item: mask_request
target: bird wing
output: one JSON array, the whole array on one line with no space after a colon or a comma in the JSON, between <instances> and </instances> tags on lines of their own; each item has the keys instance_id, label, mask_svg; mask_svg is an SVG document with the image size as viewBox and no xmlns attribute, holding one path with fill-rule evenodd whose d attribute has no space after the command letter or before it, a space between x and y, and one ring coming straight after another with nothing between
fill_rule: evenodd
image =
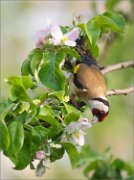
<instances>
[{"instance_id":1,"label":"bird wing","mask_svg":"<svg viewBox=\"0 0 134 180\"><path fill-rule=\"evenodd\" d=\"M86 89L88 90L83 92L82 89L80 92L77 88L77 95L82 98L87 100L88 99L94 98L96 97L105 96L106 92L106 89L105 80L103 76L97 66L88 66L85 64L81 64L77 72L77 81Z\"/></svg>"}]
</instances>

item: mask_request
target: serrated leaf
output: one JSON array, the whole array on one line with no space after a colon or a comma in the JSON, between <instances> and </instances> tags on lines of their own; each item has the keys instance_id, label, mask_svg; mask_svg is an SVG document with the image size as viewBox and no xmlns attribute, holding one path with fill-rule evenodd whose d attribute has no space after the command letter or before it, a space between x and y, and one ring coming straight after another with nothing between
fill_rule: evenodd
<instances>
[{"instance_id":1,"label":"serrated leaf","mask_svg":"<svg viewBox=\"0 0 134 180\"><path fill-rule=\"evenodd\" d=\"M30 63L30 58L27 58L23 63L21 67L21 74L23 75L27 75L31 74Z\"/></svg>"},{"instance_id":2,"label":"serrated leaf","mask_svg":"<svg viewBox=\"0 0 134 180\"><path fill-rule=\"evenodd\" d=\"M35 49L31 57L30 64L30 68L33 75L35 76L35 73L38 68L38 67L43 56L42 51L39 49Z\"/></svg>"},{"instance_id":3,"label":"serrated leaf","mask_svg":"<svg viewBox=\"0 0 134 180\"><path fill-rule=\"evenodd\" d=\"M111 31L119 33L121 33L125 25L125 23L124 19L121 15L113 13L107 12L100 15L96 16L89 20L87 24L85 26L86 33L90 42L91 46L93 46L94 47L96 43L99 38L101 33L105 32L107 29L107 31Z\"/></svg>"},{"instance_id":4,"label":"serrated leaf","mask_svg":"<svg viewBox=\"0 0 134 180\"><path fill-rule=\"evenodd\" d=\"M97 23L96 19L92 19L89 21L88 22L85 26L86 33L90 42L92 46L94 46L100 35L101 31L101 30Z\"/></svg>"},{"instance_id":5,"label":"serrated leaf","mask_svg":"<svg viewBox=\"0 0 134 180\"><path fill-rule=\"evenodd\" d=\"M70 112L72 113L67 114L64 119L65 124L69 125L70 123L78 120L80 116L80 113L74 112Z\"/></svg>"},{"instance_id":6,"label":"serrated leaf","mask_svg":"<svg viewBox=\"0 0 134 180\"><path fill-rule=\"evenodd\" d=\"M18 103L14 106L14 112L17 112L19 114L23 113L24 111L28 111L30 107L30 104L31 103L22 101Z\"/></svg>"},{"instance_id":7,"label":"serrated leaf","mask_svg":"<svg viewBox=\"0 0 134 180\"><path fill-rule=\"evenodd\" d=\"M63 148L65 149L70 159L71 164L73 168L77 166L75 165L77 165L79 161L79 157L80 157L78 152L76 148L73 144L69 143L62 143Z\"/></svg>"},{"instance_id":8,"label":"serrated leaf","mask_svg":"<svg viewBox=\"0 0 134 180\"><path fill-rule=\"evenodd\" d=\"M64 149L62 148L58 148L52 147L50 150L50 154L51 152L50 157L51 162L53 162L57 160L62 158L64 154Z\"/></svg>"},{"instance_id":9,"label":"serrated leaf","mask_svg":"<svg viewBox=\"0 0 134 180\"><path fill-rule=\"evenodd\" d=\"M5 119L7 115L14 105L15 104L11 104L10 106L3 110L2 114L1 112L0 128L0 149L1 149L5 150L9 148L10 144L10 138L7 126L5 122Z\"/></svg>"},{"instance_id":10,"label":"serrated leaf","mask_svg":"<svg viewBox=\"0 0 134 180\"><path fill-rule=\"evenodd\" d=\"M49 93L49 97L56 96L62 103L64 101L64 97L65 91L54 91Z\"/></svg>"},{"instance_id":11,"label":"serrated leaf","mask_svg":"<svg viewBox=\"0 0 134 180\"><path fill-rule=\"evenodd\" d=\"M81 58L77 51L73 48L64 48L65 53L77 59L78 60L82 59Z\"/></svg>"},{"instance_id":12,"label":"serrated leaf","mask_svg":"<svg viewBox=\"0 0 134 180\"><path fill-rule=\"evenodd\" d=\"M14 162L15 164L15 168L13 168L17 170L21 170L24 169L28 164L29 166L29 164L31 160L30 152L29 148L30 144L29 139L29 134L27 133L26 132L25 137L24 143L21 149L18 153L16 158Z\"/></svg>"},{"instance_id":13,"label":"serrated leaf","mask_svg":"<svg viewBox=\"0 0 134 180\"><path fill-rule=\"evenodd\" d=\"M93 57L96 58L99 54L99 49L97 44L96 43L93 47L89 42L89 48Z\"/></svg>"},{"instance_id":14,"label":"serrated leaf","mask_svg":"<svg viewBox=\"0 0 134 180\"><path fill-rule=\"evenodd\" d=\"M124 165L125 164L123 160L119 159L115 159L113 163L111 164L116 167L116 169L120 170L123 169Z\"/></svg>"},{"instance_id":15,"label":"serrated leaf","mask_svg":"<svg viewBox=\"0 0 134 180\"><path fill-rule=\"evenodd\" d=\"M60 126L51 126L47 129L50 131L49 136L52 140L58 139L56 138L58 137L62 134L63 130L64 129Z\"/></svg>"},{"instance_id":16,"label":"serrated leaf","mask_svg":"<svg viewBox=\"0 0 134 180\"><path fill-rule=\"evenodd\" d=\"M55 114L49 105L46 105L42 107L41 106L40 111L38 117L40 119L45 121L54 126L60 125L60 124L55 118Z\"/></svg>"},{"instance_id":17,"label":"serrated leaf","mask_svg":"<svg viewBox=\"0 0 134 180\"><path fill-rule=\"evenodd\" d=\"M57 120L50 115L44 115L46 116L42 115L40 115L37 117L41 120L43 120L54 126L57 126L59 124Z\"/></svg>"},{"instance_id":18,"label":"serrated leaf","mask_svg":"<svg viewBox=\"0 0 134 180\"><path fill-rule=\"evenodd\" d=\"M121 30L120 26L117 25L115 21L116 20L114 20L110 17L104 15L100 15L95 17L97 22L97 23L101 29L102 33L104 30L104 33L106 29L111 30L111 31L119 33L122 32L122 28Z\"/></svg>"},{"instance_id":19,"label":"serrated leaf","mask_svg":"<svg viewBox=\"0 0 134 180\"><path fill-rule=\"evenodd\" d=\"M30 76L22 76L22 82L24 86L26 89L31 88L35 86L35 84Z\"/></svg>"},{"instance_id":20,"label":"serrated leaf","mask_svg":"<svg viewBox=\"0 0 134 180\"><path fill-rule=\"evenodd\" d=\"M84 31L85 34L85 24L81 23L76 26L78 27Z\"/></svg>"},{"instance_id":21,"label":"serrated leaf","mask_svg":"<svg viewBox=\"0 0 134 180\"><path fill-rule=\"evenodd\" d=\"M48 137L50 132L49 130L41 126L37 126L33 128L31 132L31 136L30 140L31 142L30 147L30 151L31 155L35 155L34 154L36 151L40 150L42 143L43 142L46 140L47 140Z\"/></svg>"},{"instance_id":22,"label":"serrated leaf","mask_svg":"<svg viewBox=\"0 0 134 180\"><path fill-rule=\"evenodd\" d=\"M8 148L10 144L10 139L7 127L4 121L0 120L0 149L2 149L3 150Z\"/></svg>"},{"instance_id":23,"label":"serrated leaf","mask_svg":"<svg viewBox=\"0 0 134 180\"><path fill-rule=\"evenodd\" d=\"M64 34L68 32L69 27L67 26L60 26L61 30L63 33Z\"/></svg>"},{"instance_id":24,"label":"serrated leaf","mask_svg":"<svg viewBox=\"0 0 134 180\"><path fill-rule=\"evenodd\" d=\"M21 70L22 75L30 75L28 74L34 75L35 70L39 64L40 61L42 57L42 53L40 49L34 49L28 56L26 60L24 61L22 65Z\"/></svg>"},{"instance_id":25,"label":"serrated leaf","mask_svg":"<svg viewBox=\"0 0 134 180\"><path fill-rule=\"evenodd\" d=\"M26 89L22 81L22 78L17 76L11 76L13 77L9 77L6 81L10 86L9 97L12 101L14 101L18 99L25 101L30 101L30 97L28 95L26 91Z\"/></svg>"},{"instance_id":26,"label":"serrated leaf","mask_svg":"<svg viewBox=\"0 0 134 180\"><path fill-rule=\"evenodd\" d=\"M10 146L8 150L11 156L13 155L14 156L19 152L23 145L24 139L24 131L23 126L20 122L16 121L15 121L11 123L10 124L8 127L10 138Z\"/></svg>"},{"instance_id":27,"label":"serrated leaf","mask_svg":"<svg viewBox=\"0 0 134 180\"><path fill-rule=\"evenodd\" d=\"M68 104L64 102L65 103L63 103L68 114L69 113L76 112L76 113L80 113L80 111L79 111L74 107L73 106Z\"/></svg>"},{"instance_id":28,"label":"serrated leaf","mask_svg":"<svg viewBox=\"0 0 134 180\"><path fill-rule=\"evenodd\" d=\"M65 58L65 54L64 52L60 52L56 54L55 54L51 52L48 52L44 54L44 63L39 72L39 77L42 83L49 88L57 91L64 90L65 86L65 78L61 70L61 66L60 68L61 63L64 59Z\"/></svg>"},{"instance_id":29,"label":"serrated leaf","mask_svg":"<svg viewBox=\"0 0 134 180\"><path fill-rule=\"evenodd\" d=\"M116 24L119 28L123 30L125 26L125 21L124 17L120 14L108 12L104 12L106 13L103 13L103 15L108 17L112 19L114 22L115 24L116 22Z\"/></svg>"},{"instance_id":30,"label":"serrated leaf","mask_svg":"<svg viewBox=\"0 0 134 180\"><path fill-rule=\"evenodd\" d=\"M83 173L87 178L89 173L89 172L97 168L97 166L98 160L91 162L90 163L88 166L87 165L83 172Z\"/></svg>"},{"instance_id":31,"label":"serrated leaf","mask_svg":"<svg viewBox=\"0 0 134 180\"><path fill-rule=\"evenodd\" d=\"M105 3L107 9L112 10L117 3L120 3L118 2L122 0L106 0Z\"/></svg>"}]
</instances>

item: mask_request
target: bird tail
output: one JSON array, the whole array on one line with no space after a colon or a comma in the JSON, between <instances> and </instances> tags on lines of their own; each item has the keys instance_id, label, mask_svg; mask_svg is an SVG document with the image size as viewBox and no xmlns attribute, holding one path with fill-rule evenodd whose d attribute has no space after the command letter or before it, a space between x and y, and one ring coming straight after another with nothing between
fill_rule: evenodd
<instances>
[{"instance_id":1,"label":"bird tail","mask_svg":"<svg viewBox=\"0 0 134 180\"><path fill-rule=\"evenodd\" d=\"M81 57L81 62L77 62L79 63L83 63L88 65L89 66L94 65L98 66L98 65L95 59L92 55L87 44L85 44L85 41L83 37L82 38L77 40L77 42L76 49L78 53Z\"/></svg>"}]
</instances>

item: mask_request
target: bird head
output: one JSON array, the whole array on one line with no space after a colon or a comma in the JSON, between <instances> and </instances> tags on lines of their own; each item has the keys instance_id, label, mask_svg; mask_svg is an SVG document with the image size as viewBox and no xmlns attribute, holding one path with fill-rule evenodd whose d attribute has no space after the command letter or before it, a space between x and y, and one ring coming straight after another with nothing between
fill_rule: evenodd
<instances>
[{"instance_id":1,"label":"bird head","mask_svg":"<svg viewBox=\"0 0 134 180\"><path fill-rule=\"evenodd\" d=\"M89 102L90 104L90 108L92 112L93 116L93 121L92 121L93 123L98 122L102 122L107 116L109 112L109 104L106 98L94 98Z\"/></svg>"}]
</instances>

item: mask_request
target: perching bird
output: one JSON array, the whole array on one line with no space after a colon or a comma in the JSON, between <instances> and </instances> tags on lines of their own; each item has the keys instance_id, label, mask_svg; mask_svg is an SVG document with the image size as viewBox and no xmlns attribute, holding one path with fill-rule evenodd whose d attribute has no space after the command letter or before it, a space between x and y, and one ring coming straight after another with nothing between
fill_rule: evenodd
<instances>
[{"instance_id":1,"label":"perching bird","mask_svg":"<svg viewBox=\"0 0 134 180\"><path fill-rule=\"evenodd\" d=\"M93 116L93 123L98 121L100 122L104 120L108 114L109 110L109 104L107 99L106 98L106 87L105 80L101 72L99 67L91 56L90 57L88 56L89 57L84 57L84 58L81 63L77 64L74 68L73 74L70 79L69 84L71 95L74 95L81 98L81 100L85 102L90 108L92 112Z\"/></svg>"}]
</instances>

